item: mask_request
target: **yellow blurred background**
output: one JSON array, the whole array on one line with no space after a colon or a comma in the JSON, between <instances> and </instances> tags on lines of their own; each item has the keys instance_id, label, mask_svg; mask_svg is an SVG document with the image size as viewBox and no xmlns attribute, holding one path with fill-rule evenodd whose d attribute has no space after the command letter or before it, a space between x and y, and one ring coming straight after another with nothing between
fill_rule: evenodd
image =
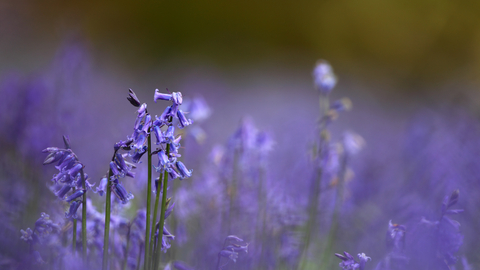
<instances>
[{"instance_id":1,"label":"yellow blurred background","mask_svg":"<svg viewBox=\"0 0 480 270\"><path fill-rule=\"evenodd\" d=\"M221 1L217 0L199 1L37 1L21 0L0 2L0 46L1 72L12 68L34 69L51 57L61 42L72 33L87 41L96 57L108 56L134 71L143 72L151 67L178 61L206 63L225 68L254 65L265 62L293 67L306 66L310 69L317 58L327 59L342 73L352 73L370 80L376 80L386 76L407 84L429 84L456 79L477 83L480 70L480 1L448 1L444 0L396 1L367 0L361 1Z\"/></svg>"}]
</instances>

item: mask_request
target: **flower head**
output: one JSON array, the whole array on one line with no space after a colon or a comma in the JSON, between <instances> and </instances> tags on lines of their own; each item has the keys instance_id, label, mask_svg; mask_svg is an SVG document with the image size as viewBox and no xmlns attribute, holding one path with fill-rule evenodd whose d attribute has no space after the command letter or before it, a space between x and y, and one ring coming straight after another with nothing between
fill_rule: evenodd
<instances>
[{"instance_id":1,"label":"flower head","mask_svg":"<svg viewBox=\"0 0 480 270\"><path fill-rule=\"evenodd\" d=\"M328 62L324 60L319 60L321 61L318 61L316 66L313 71L314 83L316 87L321 93L325 94L329 94L331 91L335 86L337 82L337 79L334 73L332 68Z\"/></svg>"},{"instance_id":2,"label":"flower head","mask_svg":"<svg viewBox=\"0 0 480 270\"><path fill-rule=\"evenodd\" d=\"M129 96L127 98L130 103L134 106L136 107L140 107L141 104L135 93L134 93L132 89L129 89Z\"/></svg>"}]
</instances>

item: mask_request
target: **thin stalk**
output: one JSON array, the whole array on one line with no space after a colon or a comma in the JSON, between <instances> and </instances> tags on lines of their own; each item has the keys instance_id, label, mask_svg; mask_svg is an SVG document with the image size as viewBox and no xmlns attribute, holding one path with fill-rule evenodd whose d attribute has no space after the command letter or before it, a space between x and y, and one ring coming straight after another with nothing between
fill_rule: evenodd
<instances>
[{"instance_id":1,"label":"thin stalk","mask_svg":"<svg viewBox=\"0 0 480 270\"><path fill-rule=\"evenodd\" d=\"M341 161L341 167L340 172L338 178L337 189L337 193L335 203L333 216L330 230L327 241L326 246L323 252L322 259L322 267L319 269L330 269L330 260L331 256L334 245L334 241L336 237L339 226L338 225L338 220L343 200L344 189L345 183L345 177L347 168L347 164L348 154L344 150Z\"/></svg>"},{"instance_id":2,"label":"thin stalk","mask_svg":"<svg viewBox=\"0 0 480 270\"><path fill-rule=\"evenodd\" d=\"M304 244L302 254L300 258L300 262L299 269L305 269L305 261L307 257L310 244L310 241L314 235L313 232L314 228L316 228L318 207L318 202L320 197L321 189L321 184L323 172L323 168L321 166L321 160L324 153L325 142L325 138L324 138L327 125L327 120L325 119L328 113L329 109L329 101L328 96L321 95L319 99L319 103L321 115L319 126L319 137L318 144L315 149L314 156L313 160L316 162L316 167L313 185L309 200L308 214L309 218L306 227L305 231Z\"/></svg>"},{"instance_id":3,"label":"thin stalk","mask_svg":"<svg viewBox=\"0 0 480 270\"><path fill-rule=\"evenodd\" d=\"M110 180L113 175L112 171L113 170L109 169L108 180L106 195L105 217L105 223L104 238L103 255L103 259L102 270L107 270L108 266L108 261L109 239L110 222L111 200L111 185L112 187L111 180ZM116 155L111 159L113 160L115 156Z\"/></svg>"},{"instance_id":4,"label":"thin stalk","mask_svg":"<svg viewBox=\"0 0 480 270\"><path fill-rule=\"evenodd\" d=\"M82 256L84 260L86 260L87 248L87 236L86 238L87 232L86 227L87 215L86 190L86 181L83 168L81 169L82 187L84 191L85 189L85 193L83 194L82 207Z\"/></svg>"},{"instance_id":5,"label":"thin stalk","mask_svg":"<svg viewBox=\"0 0 480 270\"><path fill-rule=\"evenodd\" d=\"M145 243L144 251L145 249L144 265L144 269L147 270L149 269L149 265L151 254L149 253L150 235L150 229L151 231L150 224L151 207L152 179L152 167L151 144L151 138L150 134L146 137L148 137L148 150L147 148L148 154L148 172L147 191L147 195L146 218L146 222Z\"/></svg>"},{"instance_id":6,"label":"thin stalk","mask_svg":"<svg viewBox=\"0 0 480 270\"><path fill-rule=\"evenodd\" d=\"M72 251L75 256L76 250L76 244L77 228L77 221L74 217L72 220L73 224L73 230L72 247Z\"/></svg>"},{"instance_id":7,"label":"thin stalk","mask_svg":"<svg viewBox=\"0 0 480 270\"><path fill-rule=\"evenodd\" d=\"M237 181L236 176L238 168L239 151L235 149L234 153L233 164L232 176L232 180L230 190L229 210L227 224L227 233L228 235L232 234L232 230L231 226L233 218L235 217L236 211L235 203L237 188Z\"/></svg>"},{"instance_id":8,"label":"thin stalk","mask_svg":"<svg viewBox=\"0 0 480 270\"><path fill-rule=\"evenodd\" d=\"M157 253L158 242L156 238L154 236L153 245L153 258L150 263L150 267L153 269L156 269L154 268L157 263L158 260ZM157 228L158 223L154 226L155 229L154 229L156 232L156 226Z\"/></svg>"},{"instance_id":9,"label":"thin stalk","mask_svg":"<svg viewBox=\"0 0 480 270\"><path fill-rule=\"evenodd\" d=\"M261 222L260 235L257 234L256 239L261 246L260 251L260 258L259 267L264 269L264 262L265 262L264 258L266 238L267 235L266 230L266 197L263 190L263 183L266 179L265 174L266 174L264 165L259 168L259 186L258 199L260 203L260 211L257 217L258 222ZM258 229L258 224L257 227Z\"/></svg>"},{"instance_id":10,"label":"thin stalk","mask_svg":"<svg viewBox=\"0 0 480 270\"><path fill-rule=\"evenodd\" d=\"M159 189L160 191L160 186L158 186L157 189L156 193L155 204L154 209L152 222L151 239L153 239L150 243L150 247L149 253L151 254L155 254L153 248L155 240L154 240L156 229L155 224L157 216L160 194ZM161 175L159 180L158 185L160 185L163 181L163 175Z\"/></svg>"},{"instance_id":11,"label":"thin stalk","mask_svg":"<svg viewBox=\"0 0 480 270\"><path fill-rule=\"evenodd\" d=\"M163 180L163 186L162 201L160 213L159 232L158 241L160 244L161 238L162 236L163 238L163 230L165 218L167 192L168 182L168 174L167 170L165 170ZM170 144L167 144L166 151L167 158L169 156L170 152ZM157 265L160 261L160 259L161 253L159 252L160 248L161 247L157 247L158 258Z\"/></svg>"}]
</instances>

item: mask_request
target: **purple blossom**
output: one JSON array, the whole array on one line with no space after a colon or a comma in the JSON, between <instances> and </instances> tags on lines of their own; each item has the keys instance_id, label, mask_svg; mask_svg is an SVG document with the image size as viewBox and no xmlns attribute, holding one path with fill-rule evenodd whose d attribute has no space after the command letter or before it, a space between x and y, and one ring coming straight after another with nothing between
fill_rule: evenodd
<instances>
[{"instance_id":1,"label":"purple blossom","mask_svg":"<svg viewBox=\"0 0 480 270\"><path fill-rule=\"evenodd\" d=\"M176 167L179 173L182 180L186 178L187 178L191 177L192 173L193 170L188 170L185 166L181 161L177 161L176 163Z\"/></svg>"},{"instance_id":2,"label":"purple blossom","mask_svg":"<svg viewBox=\"0 0 480 270\"><path fill-rule=\"evenodd\" d=\"M172 99L172 94L170 94L160 93L158 89L155 89L154 99L155 103L157 100L163 100L168 101Z\"/></svg>"},{"instance_id":3,"label":"purple blossom","mask_svg":"<svg viewBox=\"0 0 480 270\"><path fill-rule=\"evenodd\" d=\"M81 190L77 190L71 195L66 198L65 199L66 202L70 202L82 196L85 192L85 190L79 189Z\"/></svg>"},{"instance_id":4,"label":"purple blossom","mask_svg":"<svg viewBox=\"0 0 480 270\"><path fill-rule=\"evenodd\" d=\"M357 255L359 259L360 262L355 261L353 256L346 252L344 252L344 255L336 253L335 252L335 256L336 256L342 260L342 262L338 265L344 270L364 270L366 262L372 259L363 253L361 253Z\"/></svg>"},{"instance_id":5,"label":"purple blossom","mask_svg":"<svg viewBox=\"0 0 480 270\"><path fill-rule=\"evenodd\" d=\"M108 181L107 177L105 177L107 176L103 177L100 181L99 185L97 186L96 191L102 197L105 192L107 187Z\"/></svg>"},{"instance_id":6,"label":"purple blossom","mask_svg":"<svg viewBox=\"0 0 480 270\"><path fill-rule=\"evenodd\" d=\"M123 204L125 204L130 200L134 198L134 195L126 191L126 189L119 183L113 183L111 189L112 191L122 203Z\"/></svg>"},{"instance_id":7,"label":"purple blossom","mask_svg":"<svg viewBox=\"0 0 480 270\"><path fill-rule=\"evenodd\" d=\"M66 195L72 188L72 186L68 185L63 185L62 187L55 192L55 195L61 199L64 199Z\"/></svg>"},{"instance_id":8,"label":"purple blossom","mask_svg":"<svg viewBox=\"0 0 480 270\"><path fill-rule=\"evenodd\" d=\"M186 118L186 117L182 110L179 109L177 112L177 116L179 120L180 125L178 126L181 128L183 128L187 126L192 124L194 122L191 120Z\"/></svg>"},{"instance_id":9,"label":"purple blossom","mask_svg":"<svg viewBox=\"0 0 480 270\"><path fill-rule=\"evenodd\" d=\"M225 265L221 265L221 258L227 258L235 263L238 258L239 252L243 252L247 253L248 251L248 243L244 244L241 244L244 240L234 235L230 235L225 238L224 245L222 249L218 254L217 268L215 269L221 269L228 264L228 261Z\"/></svg>"},{"instance_id":10,"label":"purple blossom","mask_svg":"<svg viewBox=\"0 0 480 270\"><path fill-rule=\"evenodd\" d=\"M77 200L76 200L72 202L71 201L69 209L66 213L65 211L65 218L70 219L70 218L77 219L77 214L76 214L79 207L82 203L81 201Z\"/></svg>"},{"instance_id":11,"label":"purple blossom","mask_svg":"<svg viewBox=\"0 0 480 270\"><path fill-rule=\"evenodd\" d=\"M29 242L33 241L32 234L33 236L33 231L29 228L26 229L28 230L22 230L20 231L22 235L21 234L21 239L27 242Z\"/></svg>"},{"instance_id":12,"label":"purple blossom","mask_svg":"<svg viewBox=\"0 0 480 270\"><path fill-rule=\"evenodd\" d=\"M331 91L335 86L337 82L337 79L334 73L332 68L328 62L324 60L319 60L321 61L318 61L316 66L314 69L313 73L314 83L317 89L321 92L325 94L327 94L331 92Z\"/></svg>"},{"instance_id":13,"label":"purple blossom","mask_svg":"<svg viewBox=\"0 0 480 270\"><path fill-rule=\"evenodd\" d=\"M136 107L140 107L141 104L139 100L136 95L132 89L129 89L129 96L127 98L130 103L134 106Z\"/></svg>"}]
</instances>

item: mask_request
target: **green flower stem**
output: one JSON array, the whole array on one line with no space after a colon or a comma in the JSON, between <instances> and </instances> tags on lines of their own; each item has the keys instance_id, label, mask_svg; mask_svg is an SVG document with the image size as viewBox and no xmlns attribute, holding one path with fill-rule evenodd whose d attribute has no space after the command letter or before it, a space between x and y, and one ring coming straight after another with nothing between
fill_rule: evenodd
<instances>
[{"instance_id":1,"label":"green flower stem","mask_svg":"<svg viewBox=\"0 0 480 270\"><path fill-rule=\"evenodd\" d=\"M73 224L73 230L72 247L72 251L74 255L76 252L76 244L77 228L77 221L74 217L72 220Z\"/></svg>"},{"instance_id":2,"label":"green flower stem","mask_svg":"<svg viewBox=\"0 0 480 270\"><path fill-rule=\"evenodd\" d=\"M86 181L84 172L83 168L81 169L82 187L85 192L83 195L82 206L82 256L84 260L86 260L87 248L87 232L86 227L87 215L86 190Z\"/></svg>"},{"instance_id":3,"label":"green flower stem","mask_svg":"<svg viewBox=\"0 0 480 270\"><path fill-rule=\"evenodd\" d=\"M151 239L154 239L150 242L149 253L151 254L155 254L154 250L153 250L155 235L156 228L155 224L157 216L159 202L160 192L158 192L159 187L160 188L159 186L156 193L155 204L154 209L152 222ZM160 185L163 181L163 176L162 174L160 178L158 184Z\"/></svg>"},{"instance_id":4,"label":"green flower stem","mask_svg":"<svg viewBox=\"0 0 480 270\"><path fill-rule=\"evenodd\" d=\"M110 221L111 201L111 185L112 187L111 180L110 180L113 175L112 171L113 170L109 169L108 180L106 195L105 217L105 225L104 238L103 255L103 259L102 270L107 270L108 266L108 262L109 240ZM112 161L114 160L115 154L114 155Z\"/></svg>"},{"instance_id":5,"label":"green flower stem","mask_svg":"<svg viewBox=\"0 0 480 270\"><path fill-rule=\"evenodd\" d=\"M149 269L149 265L151 254L149 253L150 235L150 226L151 204L152 182L152 167L151 144L151 138L150 134L146 137L148 137L148 150L147 148L148 154L148 172L147 191L147 195L146 218L146 222L145 243L144 251L145 249L144 264L144 269L147 270Z\"/></svg>"},{"instance_id":6,"label":"green flower stem","mask_svg":"<svg viewBox=\"0 0 480 270\"><path fill-rule=\"evenodd\" d=\"M239 150L235 150L234 155L233 162L232 179L230 188L227 184L227 194L230 194L228 219L227 222L227 233L228 235L232 234L232 221L234 220L236 212L236 207L235 203L237 188L237 179L236 179L238 168L238 164L239 154L240 156Z\"/></svg>"},{"instance_id":7,"label":"green flower stem","mask_svg":"<svg viewBox=\"0 0 480 270\"><path fill-rule=\"evenodd\" d=\"M165 170L163 180L163 188L162 201L160 213L159 231L159 235L158 239L159 245L161 241L161 237L163 236L163 229L165 218L167 192L168 182L168 174L167 170ZM170 146L171 145L167 144L166 151L167 158L169 156L170 152ZM158 259L157 264L160 260L161 251L160 253L159 250L161 249L159 246L157 247Z\"/></svg>"},{"instance_id":8,"label":"green flower stem","mask_svg":"<svg viewBox=\"0 0 480 270\"><path fill-rule=\"evenodd\" d=\"M256 230L257 230L255 239L261 246L260 250L259 267L264 268L265 245L266 241L265 240L267 235L266 228L266 200L264 195L263 184L266 178L265 176L266 172L265 167L261 166L259 169L259 182L258 195L258 199L260 203L260 207L259 211L257 215L257 223Z\"/></svg>"},{"instance_id":9,"label":"green flower stem","mask_svg":"<svg viewBox=\"0 0 480 270\"><path fill-rule=\"evenodd\" d=\"M327 122L326 118L329 110L329 100L327 95L321 95L319 99L319 103L321 112L321 116L319 126L319 139L318 144L315 148L313 159L317 164L316 165L315 180L314 178L313 189L309 201L308 214L309 218L306 226L305 233L303 249L301 258L299 266L299 269L304 269L306 264L305 261L306 261L311 239L314 235L313 234L313 230L316 226L317 221L316 221L318 209L318 202L320 197L321 189L321 184L323 172L323 168L321 167L320 163L324 149L324 144L326 140L326 130Z\"/></svg>"},{"instance_id":10,"label":"green flower stem","mask_svg":"<svg viewBox=\"0 0 480 270\"><path fill-rule=\"evenodd\" d=\"M334 247L334 241L336 237L338 229L338 220L341 207L343 202L343 198L345 182L345 178L347 169L347 165L348 155L344 150L341 161L341 167L340 172L338 178L337 189L337 193L332 220L331 226L326 245L322 255L322 266L320 269L331 269L330 262L331 255Z\"/></svg>"}]
</instances>

